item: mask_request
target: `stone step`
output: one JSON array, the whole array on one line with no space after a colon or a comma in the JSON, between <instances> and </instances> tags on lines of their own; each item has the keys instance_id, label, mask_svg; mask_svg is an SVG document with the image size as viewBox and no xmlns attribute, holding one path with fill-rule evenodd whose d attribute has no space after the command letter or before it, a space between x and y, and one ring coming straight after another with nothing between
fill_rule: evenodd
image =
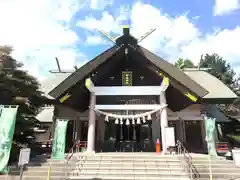
<instances>
[{"instance_id":1,"label":"stone step","mask_svg":"<svg viewBox=\"0 0 240 180\"><path fill-rule=\"evenodd\" d=\"M137 164L142 165L140 164L145 165L145 164L152 165L164 165L169 164L176 165L180 165L180 162L135 162L137 161L131 162L120 162L122 161L116 162L103 162L99 161L91 162L93 161L88 162L90 161L86 161L84 162L80 162L76 163L76 165L80 164L79 165L85 164L92 165L100 164L98 165L139 165ZM205 165L204 163L203 165Z\"/></svg>"},{"instance_id":2,"label":"stone step","mask_svg":"<svg viewBox=\"0 0 240 180\"><path fill-rule=\"evenodd\" d=\"M85 167L79 168L81 169L76 168L73 170L78 170L82 171L87 170L95 170L99 171L104 170L136 170L140 171L141 170L145 170L143 171L147 170L151 171L152 170L156 170L160 171L169 170L173 171L176 170L180 170L180 171L182 170L181 167L167 167L169 166L161 167L145 167L147 166L141 167L136 167L138 166L132 167L126 167L122 166L116 167L103 167L99 166L101 167Z\"/></svg>"},{"instance_id":3,"label":"stone step","mask_svg":"<svg viewBox=\"0 0 240 180\"><path fill-rule=\"evenodd\" d=\"M35 162L37 163L31 163L25 166L28 167L44 167L42 166L49 167L50 165L53 166L63 167L68 166L75 166L77 162L69 164L61 163L39 163ZM13 168L15 167L13 166L12 166Z\"/></svg>"},{"instance_id":4,"label":"stone step","mask_svg":"<svg viewBox=\"0 0 240 180\"><path fill-rule=\"evenodd\" d=\"M48 169L34 169L36 170L32 170L24 171L23 174L26 175L37 175L46 174L48 173ZM67 173L72 171L75 169L68 169L56 170L52 169L51 172L54 175L59 174L57 175L67 174ZM20 175L20 171L19 170L17 171L12 171L8 174L11 175Z\"/></svg>"},{"instance_id":5,"label":"stone step","mask_svg":"<svg viewBox=\"0 0 240 180\"><path fill-rule=\"evenodd\" d=\"M221 167L228 166L233 167L236 165L234 163L230 163L226 164L224 163L212 164L211 162L211 166L214 167ZM193 165L198 166L209 166L209 163L192 163Z\"/></svg>"},{"instance_id":6,"label":"stone step","mask_svg":"<svg viewBox=\"0 0 240 180\"><path fill-rule=\"evenodd\" d=\"M81 166L77 166L74 168L72 169L83 169L81 168L96 169L101 168L101 169L105 168L110 169L117 169L121 168L128 169L137 169L150 168L150 169L152 168L163 169L167 168L172 169L179 169L183 168L179 165L173 166L175 165L167 165L161 166L141 165L128 166L124 165L107 165L109 166L95 165L90 166L88 165L85 165Z\"/></svg>"},{"instance_id":7,"label":"stone step","mask_svg":"<svg viewBox=\"0 0 240 180\"><path fill-rule=\"evenodd\" d=\"M70 173L69 176L72 177L87 176L91 175L92 176L105 176L105 177L110 175L113 176L135 176L140 177L144 176L153 177L162 177L160 176L169 177L177 177L186 176L186 173L184 172L166 172L150 171L146 171L134 172L130 170L128 171L105 171L107 172L99 171L100 172L92 171L78 172L74 172ZM70 174L71 174L73 175L71 176Z\"/></svg>"},{"instance_id":8,"label":"stone step","mask_svg":"<svg viewBox=\"0 0 240 180\"><path fill-rule=\"evenodd\" d=\"M238 177L233 177L229 176L231 177L213 177L213 180L239 180L240 178ZM196 179L198 180L209 180L210 179L209 176L207 177L202 177Z\"/></svg>"},{"instance_id":9,"label":"stone step","mask_svg":"<svg viewBox=\"0 0 240 180\"><path fill-rule=\"evenodd\" d=\"M164 158L158 157L150 159L141 157L139 158L125 158L127 159L121 158L111 158L113 157L107 158L104 157L100 158L91 157L89 158L83 158L80 160L85 161L110 161L122 161L126 162L131 161L147 161L151 162L155 161L160 162L177 162L182 160L184 159L180 157L174 158ZM211 162L214 163L229 163L233 163L233 161L228 160L212 159ZM192 159L192 162L197 163L207 163L210 161L207 159Z\"/></svg>"},{"instance_id":10,"label":"stone step","mask_svg":"<svg viewBox=\"0 0 240 180\"><path fill-rule=\"evenodd\" d=\"M86 170L88 171L84 171L78 172L80 171L74 171L70 173L67 174L70 176L74 176L91 175L114 175L118 176L125 175L144 176L146 174L148 174L150 176L157 176L161 175L170 176L185 176L187 175L186 172L180 171L181 170L177 171L157 171L159 170L146 171L140 170L142 171L125 170L119 171L121 170L104 170L106 171L100 170L102 171Z\"/></svg>"},{"instance_id":11,"label":"stone step","mask_svg":"<svg viewBox=\"0 0 240 180\"><path fill-rule=\"evenodd\" d=\"M117 163L91 163L85 162L87 163L80 164L76 164L75 168L76 167L86 167L84 168L91 167L109 167L107 168L112 167L125 167L129 168L134 167L160 167L158 168L163 167L176 167L180 168L181 167L180 163L152 163L154 164L148 163L135 163L129 164L131 163L127 164Z\"/></svg>"},{"instance_id":12,"label":"stone step","mask_svg":"<svg viewBox=\"0 0 240 180\"><path fill-rule=\"evenodd\" d=\"M160 169L158 170L171 169L173 170L178 169L182 169L182 167L180 166L171 166L173 165L165 166L143 166L137 165L139 166L86 166L76 167L72 169ZM220 172L223 171L228 171L226 172L235 171L240 171L240 169L235 167L222 167L224 168L218 167L212 167L212 171ZM197 170L200 171L204 170L205 171L209 169L209 167L207 166L203 167L196 167Z\"/></svg>"},{"instance_id":13,"label":"stone step","mask_svg":"<svg viewBox=\"0 0 240 180\"><path fill-rule=\"evenodd\" d=\"M240 169L240 168L234 165L235 164L227 165L219 164L217 165L211 165L211 168L214 169ZM194 164L194 166L197 168L201 168L199 169L204 168L208 167L207 168L210 166L207 164L201 164L203 165L197 164L199 165Z\"/></svg>"},{"instance_id":14,"label":"stone step","mask_svg":"<svg viewBox=\"0 0 240 180\"><path fill-rule=\"evenodd\" d=\"M238 172L231 172L231 174L226 172L212 172L213 177L214 176L225 177L234 176L232 177L237 176L240 178L239 175L240 177L240 171ZM209 170L208 172L204 172L200 173L200 176L203 177L209 176Z\"/></svg>"},{"instance_id":15,"label":"stone step","mask_svg":"<svg viewBox=\"0 0 240 180\"><path fill-rule=\"evenodd\" d=\"M146 159L115 159L117 160L113 159L112 160L110 159L101 159L97 160L91 159L92 160L87 160L83 159L85 160L80 160L75 162L75 163L78 162L87 162L85 161L94 162L135 162L133 161L140 162L179 162L183 160L179 159L169 160L165 159L167 160L159 159L154 159L150 160ZM199 161L202 162L206 162L204 161Z\"/></svg>"},{"instance_id":16,"label":"stone step","mask_svg":"<svg viewBox=\"0 0 240 180\"><path fill-rule=\"evenodd\" d=\"M128 163L135 162L139 163L143 162L147 162L151 163L152 162L161 162L159 163L163 162L165 163L166 162L178 162L182 161L178 159L171 160L155 159L151 160L143 159L127 159L129 160L121 159L111 159L113 160L108 159L96 160L91 159L89 160L83 160L80 162L107 162L105 163L109 162L109 163L113 162L117 162ZM76 163L79 162L78 160Z\"/></svg>"},{"instance_id":17,"label":"stone step","mask_svg":"<svg viewBox=\"0 0 240 180\"><path fill-rule=\"evenodd\" d=\"M231 161L225 161L221 160L219 161L211 161L211 164L232 164L235 162ZM204 164L207 163L208 165L209 161L200 161L192 160L192 163L197 164L202 163L200 164Z\"/></svg>"},{"instance_id":18,"label":"stone step","mask_svg":"<svg viewBox=\"0 0 240 180\"><path fill-rule=\"evenodd\" d=\"M45 180L47 179L47 175L42 175L38 176L23 176L23 180ZM7 176L9 177L4 176L0 176L0 180L19 180L19 176ZM60 176L53 176L52 175L51 180L64 180L67 178Z\"/></svg>"},{"instance_id":19,"label":"stone step","mask_svg":"<svg viewBox=\"0 0 240 180\"><path fill-rule=\"evenodd\" d=\"M179 166L175 166L177 167L171 166L102 166L104 167L100 166L95 166L89 167L84 166L82 167L77 167L73 169L160 169L158 170L164 169L162 170L167 169L183 169Z\"/></svg>"},{"instance_id":20,"label":"stone step","mask_svg":"<svg viewBox=\"0 0 240 180\"><path fill-rule=\"evenodd\" d=\"M23 175L26 176L40 176L45 174L49 174L48 173L46 170L45 172L41 171L25 171ZM59 176L63 177L68 174L67 172L63 171L51 171L51 175L54 176Z\"/></svg>"},{"instance_id":21,"label":"stone step","mask_svg":"<svg viewBox=\"0 0 240 180\"><path fill-rule=\"evenodd\" d=\"M80 176L74 177L76 176L70 177L68 177L67 180L190 180L187 176L185 177L171 177L165 176L167 177L161 176L156 177L146 176L148 175L144 176L115 176L111 175L103 176L96 175L98 176L89 175L85 175L87 176Z\"/></svg>"},{"instance_id":22,"label":"stone step","mask_svg":"<svg viewBox=\"0 0 240 180\"><path fill-rule=\"evenodd\" d=\"M33 171L44 170L48 170L49 168L49 166L28 166L30 167L25 167L24 171ZM67 169L71 170L69 169L73 169L77 166L75 165L71 166L51 166L51 169L54 170L60 170ZM11 168L11 172L14 171L21 171L19 170L21 169L17 168L13 167L15 168Z\"/></svg>"},{"instance_id":23,"label":"stone step","mask_svg":"<svg viewBox=\"0 0 240 180\"><path fill-rule=\"evenodd\" d=\"M149 160L154 159L158 159L156 158L165 159L177 159L181 157L182 156L173 156L169 157L171 156L165 157L160 155L156 156L158 155L154 156L78 156L78 158L93 159L151 159Z\"/></svg>"}]
</instances>

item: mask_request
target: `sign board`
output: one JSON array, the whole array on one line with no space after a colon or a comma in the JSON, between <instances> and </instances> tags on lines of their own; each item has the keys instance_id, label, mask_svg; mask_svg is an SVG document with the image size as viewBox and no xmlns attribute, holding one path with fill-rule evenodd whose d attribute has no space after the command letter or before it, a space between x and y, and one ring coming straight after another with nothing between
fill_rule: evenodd
<instances>
[{"instance_id":1,"label":"sign board","mask_svg":"<svg viewBox=\"0 0 240 180\"><path fill-rule=\"evenodd\" d=\"M167 147L174 146L176 145L175 140L175 132L174 134L175 130L174 132L174 127L168 127L166 128L165 129L166 141L166 145Z\"/></svg>"},{"instance_id":2,"label":"sign board","mask_svg":"<svg viewBox=\"0 0 240 180\"><path fill-rule=\"evenodd\" d=\"M29 163L30 156L30 152L31 152L30 148L22 148L20 151L19 159L18 166L22 166Z\"/></svg>"}]
</instances>

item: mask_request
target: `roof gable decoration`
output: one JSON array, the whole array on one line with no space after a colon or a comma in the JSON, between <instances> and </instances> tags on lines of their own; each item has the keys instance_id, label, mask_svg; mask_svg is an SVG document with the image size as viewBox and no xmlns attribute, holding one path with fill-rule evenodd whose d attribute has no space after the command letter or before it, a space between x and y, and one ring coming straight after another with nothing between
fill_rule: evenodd
<instances>
[{"instance_id":1,"label":"roof gable decoration","mask_svg":"<svg viewBox=\"0 0 240 180\"><path fill-rule=\"evenodd\" d=\"M126 46L126 44L134 48L135 50L137 46L136 45L138 44L150 35L157 29L155 28L153 28L148 31L138 39L137 39L133 36L130 34L130 30L128 25L124 25L123 27L122 25L123 31L123 36L119 36L115 37L115 38L111 36L106 32L102 30L97 29L98 33L99 32L105 37L119 47L125 44ZM126 39L128 38L125 38L125 41L122 40L124 36L129 38L129 37L133 37L132 41L127 42ZM124 42L126 43L123 43Z\"/></svg>"},{"instance_id":2,"label":"roof gable decoration","mask_svg":"<svg viewBox=\"0 0 240 180\"><path fill-rule=\"evenodd\" d=\"M169 80L168 78L164 76L162 82L160 86L102 86L104 87L99 86L95 86L90 78L87 78L85 81L85 86L88 90L96 95L160 95L162 91L163 92L166 91L169 85Z\"/></svg>"},{"instance_id":3,"label":"roof gable decoration","mask_svg":"<svg viewBox=\"0 0 240 180\"><path fill-rule=\"evenodd\" d=\"M69 92L67 93L62 97L58 100L62 103L71 97L72 96Z\"/></svg>"},{"instance_id":4,"label":"roof gable decoration","mask_svg":"<svg viewBox=\"0 0 240 180\"><path fill-rule=\"evenodd\" d=\"M196 102L197 102L198 98L190 93L191 92L186 92L183 94L191 100L191 101ZM166 85L167 83L167 87L169 84L169 78L168 78L165 76L164 76L162 72L159 72L159 75L163 77L163 81Z\"/></svg>"}]
</instances>

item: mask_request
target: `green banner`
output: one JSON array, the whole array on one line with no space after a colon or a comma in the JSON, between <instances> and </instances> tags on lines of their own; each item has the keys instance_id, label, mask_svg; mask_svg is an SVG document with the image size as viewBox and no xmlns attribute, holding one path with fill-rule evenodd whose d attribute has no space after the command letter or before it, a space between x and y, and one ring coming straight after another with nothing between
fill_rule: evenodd
<instances>
[{"instance_id":1,"label":"green banner","mask_svg":"<svg viewBox=\"0 0 240 180\"><path fill-rule=\"evenodd\" d=\"M18 110L18 106L0 106L0 172L6 172L9 159L12 146L12 143L14 132L16 120L17 110Z\"/></svg>"},{"instance_id":2,"label":"green banner","mask_svg":"<svg viewBox=\"0 0 240 180\"><path fill-rule=\"evenodd\" d=\"M58 119L57 118L55 129L53 141L52 147L52 151L51 158L53 159L60 160L64 160L65 158L65 151L66 139L66 135L68 120Z\"/></svg>"},{"instance_id":3,"label":"green banner","mask_svg":"<svg viewBox=\"0 0 240 180\"><path fill-rule=\"evenodd\" d=\"M216 147L216 133L215 118L213 118L205 117L205 121L206 135L206 139L208 147L208 152L210 156L217 156Z\"/></svg>"}]
</instances>

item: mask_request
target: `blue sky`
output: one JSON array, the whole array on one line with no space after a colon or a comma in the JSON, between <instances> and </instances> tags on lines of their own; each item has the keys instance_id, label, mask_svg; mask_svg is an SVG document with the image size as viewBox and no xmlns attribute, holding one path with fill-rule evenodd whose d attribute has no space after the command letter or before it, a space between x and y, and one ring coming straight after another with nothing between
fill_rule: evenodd
<instances>
[{"instance_id":1,"label":"blue sky","mask_svg":"<svg viewBox=\"0 0 240 180\"><path fill-rule=\"evenodd\" d=\"M132 26L131 31L134 36L138 38L153 27L157 29L154 33L141 43L141 45L169 61L174 63L179 57L192 59L197 64L202 53L218 53L232 65L238 74L240 71L240 53L239 49L240 45L240 0L167 0L144 0L146 1L109 0L37 0L33 2L32 0L2 0L0 3L0 20L5 26L0 28L0 45L10 44L14 47L13 55L17 60L21 61L26 65L23 67L40 80L46 79L49 75L48 70L56 69L56 65L54 57L58 57L61 63L62 69L73 69L73 65L78 65L79 67L112 45L112 43L102 36L96 29L104 31L114 36L121 35L121 30L119 24L123 15L124 8L128 7L129 17ZM9 14L10 11L15 13Z\"/></svg>"}]
</instances>

